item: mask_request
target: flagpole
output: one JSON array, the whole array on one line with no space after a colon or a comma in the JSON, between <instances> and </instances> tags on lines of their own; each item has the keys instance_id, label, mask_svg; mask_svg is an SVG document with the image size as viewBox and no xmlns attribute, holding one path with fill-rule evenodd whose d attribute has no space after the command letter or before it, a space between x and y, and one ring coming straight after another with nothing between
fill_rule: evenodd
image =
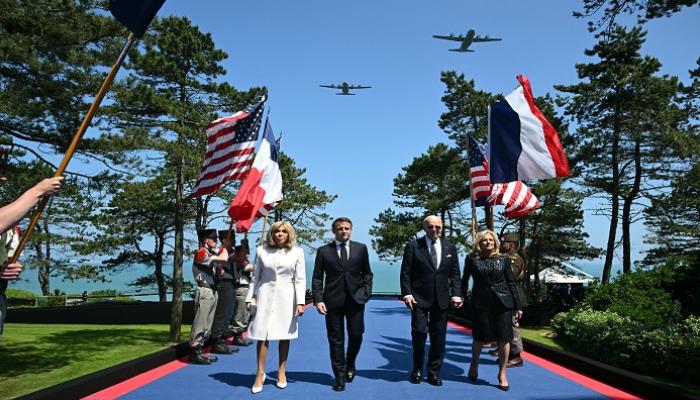
<instances>
[{"instance_id":1,"label":"flagpole","mask_svg":"<svg viewBox=\"0 0 700 400\"><path fill-rule=\"evenodd\" d=\"M476 210L474 197L473 190L473 183L472 181L470 156L469 147L470 147L469 142L469 136L467 133L466 144L467 159L469 166L470 192L471 212L471 227L472 241L476 236L477 227Z\"/></svg>"},{"instance_id":2,"label":"flagpole","mask_svg":"<svg viewBox=\"0 0 700 400\"><path fill-rule=\"evenodd\" d=\"M235 221L231 220L228 231L227 235L227 239L231 245L232 248L235 248L235 232L233 232L234 222Z\"/></svg>"},{"instance_id":3,"label":"flagpole","mask_svg":"<svg viewBox=\"0 0 700 400\"><path fill-rule=\"evenodd\" d=\"M265 215L263 223L263 226L261 235L260 240L260 244L258 245L262 246L264 242L265 236L265 232L267 227L268 219L268 215Z\"/></svg>"},{"instance_id":4,"label":"flagpole","mask_svg":"<svg viewBox=\"0 0 700 400\"><path fill-rule=\"evenodd\" d=\"M69 147L54 176L55 177L62 176L76 149L85 132L89 126L95 114L129 51L137 39L135 34L131 32L125 45L99 90L80 126L75 134ZM50 197L46 196L39 203L30 223L20 241L16 250L9 263L16 263L20 254L32 233Z\"/></svg>"},{"instance_id":5,"label":"flagpole","mask_svg":"<svg viewBox=\"0 0 700 400\"><path fill-rule=\"evenodd\" d=\"M491 107L489 103L487 110L487 121L488 135L487 142L489 154L488 161L488 170L489 182L492 184L490 173L490 169L492 164L491 152L492 146L490 142L491 134L491 129L490 131L491 125L490 119L491 114L490 111ZM488 216L487 225L489 230L493 231L494 221L493 210L493 206L488 206Z\"/></svg>"}]
</instances>

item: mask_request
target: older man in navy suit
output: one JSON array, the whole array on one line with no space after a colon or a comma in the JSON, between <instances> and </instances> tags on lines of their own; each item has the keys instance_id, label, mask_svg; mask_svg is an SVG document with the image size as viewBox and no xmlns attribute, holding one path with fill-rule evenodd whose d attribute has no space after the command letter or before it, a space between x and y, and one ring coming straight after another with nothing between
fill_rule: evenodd
<instances>
[{"instance_id":1,"label":"older man in navy suit","mask_svg":"<svg viewBox=\"0 0 700 400\"><path fill-rule=\"evenodd\" d=\"M462 306L461 287L458 257L455 245L441 237L443 224L439 217L432 215L424 218L423 225L425 236L411 241L406 246L403 257L400 275L400 284L404 302L411 311L411 328L413 352L413 369L410 375L410 382L417 384L421 382L424 359L426 338L430 334L430 347L427 367L429 384L441 387L442 381L439 374L444 358L448 310L450 303L457 308Z\"/></svg>"},{"instance_id":2,"label":"older man in navy suit","mask_svg":"<svg viewBox=\"0 0 700 400\"><path fill-rule=\"evenodd\" d=\"M331 227L336 240L319 248L316 257L312 280L314 303L319 313L325 315L331 362L335 380L332 388L336 391L344 391L346 382L352 382L356 373L356 359L359 352L364 331L364 308L371 295L373 276L370 266L367 247L363 244L349 240L352 232L352 222L349 218L342 217L335 219ZM346 354L345 347L344 326L347 320L348 344Z\"/></svg>"}]
</instances>

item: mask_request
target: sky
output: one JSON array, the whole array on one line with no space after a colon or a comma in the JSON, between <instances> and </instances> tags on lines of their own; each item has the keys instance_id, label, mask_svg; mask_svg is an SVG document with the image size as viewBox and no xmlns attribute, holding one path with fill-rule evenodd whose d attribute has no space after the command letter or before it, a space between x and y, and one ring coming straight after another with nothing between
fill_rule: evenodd
<instances>
[{"instance_id":1,"label":"sky","mask_svg":"<svg viewBox=\"0 0 700 400\"><path fill-rule=\"evenodd\" d=\"M515 75L523 74L530 78L535 95L557 94L553 85L578 83L574 64L595 61L583 53L598 41L587 30L587 20L574 18L572 12L580 9L580 1L419 1L415 0L347 1L306 0L290 2L264 0L252 2L206 1L194 2L168 0L159 12L160 16L175 15L187 17L203 31L210 32L217 46L230 55L223 64L228 72L225 79L241 90L258 85L268 87L272 126L283 133L282 150L294 158L298 166L307 169L306 176L311 184L339 197L327 208L331 216L349 216L354 222L353 239L370 243L369 229L378 213L392 205L393 179L417 156L439 142L451 142L436 123L446 109L440 99L445 89L439 78L441 71L454 70L474 80L478 89L506 94L516 87ZM686 81L700 54L700 31L700 8L696 7L647 24L648 37L641 53L657 57L664 64L660 73L674 75ZM477 34L503 38L501 42L472 44L473 53L458 53L446 51L459 43L433 39L432 34L465 34L471 27ZM607 238L607 219L587 213L585 223L592 244L603 247ZM333 90L320 88L319 84L343 83L370 85L372 89L356 91L357 96L336 96ZM639 224L634 234L633 251L637 259L642 257L644 228ZM594 209L597 200L588 200L584 206ZM623 22L633 23L633 18L619 18Z\"/></svg>"},{"instance_id":2,"label":"sky","mask_svg":"<svg viewBox=\"0 0 700 400\"><path fill-rule=\"evenodd\" d=\"M430 2L413 0L347 1L310 0L284 1L259 0L252 2L167 0L158 15L162 17L173 15L188 17L201 31L211 33L217 47L230 55L223 63L228 75L221 78L242 91L259 85L268 87L270 118L276 133L283 132L282 150L295 159L297 166L306 169L305 176L313 186L339 196L326 210L332 217L347 216L354 221L353 240L371 244L370 229L377 215L392 205L393 180L401 169L438 142L451 143L437 123L445 108L441 100L445 87L440 81L440 71L454 70L475 81L477 89L508 94L517 86L515 76L522 73L530 79L535 96L557 93L553 85L579 83L574 64L596 61L583 53L598 41L587 30L587 20L574 18L572 12L581 9L581 1L558 0L536 1L435 0ZM696 7L644 25L649 32L641 53L658 58L663 65L660 73L678 76L684 82L700 55L700 8ZM431 35L465 34L471 27L480 35L503 38L500 42L472 44L473 54L447 51L460 43L434 39ZM608 219L586 212L585 227L592 245L606 246ZM318 86L344 82L373 86L352 96L335 96L335 91ZM635 225L632 246L634 260L643 258L644 225ZM590 198L583 206L594 209L598 201ZM633 17L621 17L617 21L634 23Z\"/></svg>"}]
</instances>

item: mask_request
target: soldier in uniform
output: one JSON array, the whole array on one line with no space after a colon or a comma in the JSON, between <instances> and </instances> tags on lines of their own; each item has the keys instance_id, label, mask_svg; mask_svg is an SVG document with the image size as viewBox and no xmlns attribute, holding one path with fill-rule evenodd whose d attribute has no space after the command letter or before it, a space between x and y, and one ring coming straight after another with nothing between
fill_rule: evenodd
<instances>
[{"instance_id":1,"label":"soldier in uniform","mask_svg":"<svg viewBox=\"0 0 700 400\"><path fill-rule=\"evenodd\" d=\"M235 256L231 241L228 237L229 230L220 230L218 232L222 247L228 251L229 256L225 262L219 261L215 262L214 269L216 273L215 278L216 284L217 302L212 329L212 338L214 339L213 352L219 354L231 354L240 350L234 346L227 346L226 341L226 330L231 319L236 305L236 299L235 294L237 278L237 273L233 261Z\"/></svg>"},{"instance_id":2,"label":"soldier in uniform","mask_svg":"<svg viewBox=\"0 0 700 400\"><path fill-rule=\"evenodd\" d=\"M197 286L195 300L195 314L192 326L189 342L193 354L190 358L190 362L196 364L210 364L217 361L216 357L203 354L202 347L210 335L217 302L217 294L215 290L214 267L216 261L228 261L228 252L224 247L218 252L216 248L217 240L217 231L213 229L206 229L198 233L201 245L195 256L192 269Z\"/></svg>"},{"instance_id":3,"label":"soldier in uniform","mask_svg":"<svg viewBox=\"0 0 700 400\"><path fill-rule=\"evenodd\" d=\"M524 287L525 271L525 262L517 252L518 239L517 235L511 234L500 237L501 244L500 253L507 255L511 261L511 266L515 280L515 285L520 303L524 308L527 304L527 298ZM524 364L521 355L523 348L522 339L519 327L519 321L513 314L513 339L510 344L510 350L509 359L506 365L507 368L514 367L520 367Z\"/></svg>"},{"instance_id":4,"label":"soldier in uniform","mask_svg":"<svg viewBox=\"0 0 700 400\"><path fill-rule=\"evenodd\" d=\"M241 244L235 247L234 264L237 271L238 283L236 290L236 301L235 310L231 321L230 328L234 337L233 344L240 346L248 346L253 343L242 336L247 329L249 324L250 314L245 304L245 300L248 294L249 286L254 265L248 262L249 250L247 239L244 239Z\"/></svg>"}]
</instances>

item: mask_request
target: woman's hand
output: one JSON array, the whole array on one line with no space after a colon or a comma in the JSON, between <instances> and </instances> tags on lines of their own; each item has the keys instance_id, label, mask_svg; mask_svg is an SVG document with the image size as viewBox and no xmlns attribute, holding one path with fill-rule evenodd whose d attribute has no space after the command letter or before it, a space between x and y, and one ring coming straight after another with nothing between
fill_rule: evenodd
<instances>
[{"instance_id":1,"label":"woman's hand","mask_svg":"<svg viewBox=\"0 0 700 400\"><path fill-rule=\"evenodd\" d=\"M519 320L520 319L522 318L523 312L522 310L517 310L515 313L515 318Z\"/></svg>"},{"instance_id":2,"label":"woman's hand","mask_svg":"<svg viewBox=\"0 0 700 400\"><path fill-rule=\"evenodd\" d=\"M300 304L296 306L296 309L295 316L301 316L303 315L305 310L304 309L304 305L300 305Z\"/></svg>"}]
</instances>

